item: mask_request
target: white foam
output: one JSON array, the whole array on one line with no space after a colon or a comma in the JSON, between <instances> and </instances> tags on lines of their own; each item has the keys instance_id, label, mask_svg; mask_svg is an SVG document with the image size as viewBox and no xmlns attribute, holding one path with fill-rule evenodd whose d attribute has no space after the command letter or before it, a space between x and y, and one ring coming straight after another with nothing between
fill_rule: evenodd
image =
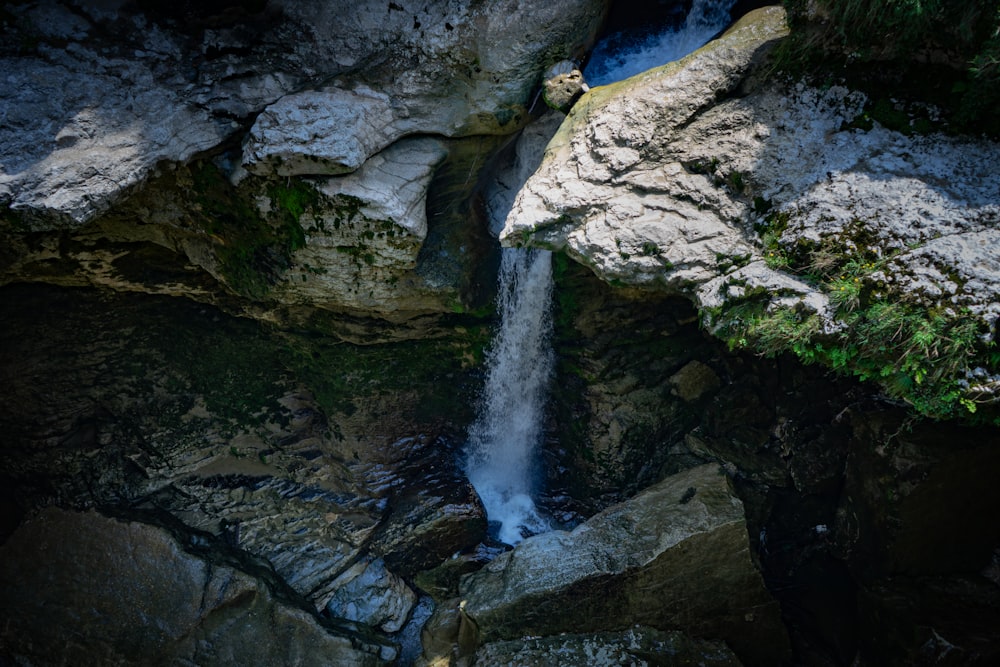
<instances>
[{"instance_id":1,"label":"white foam","mask_svg":"<svg viewBox=\"0 0 1000 667\"><path fill-rule=\"evenodd\" d=\"M553 360L550 338L552 326L550 311L552 287L551 255L548 251L513 248L504 248L499 280L498 308L502 321L487 358L487 378L480 400L480 413L470 429L467 452L466 473L482 499L489 519L500 523L499 540L515 545L526 535L549 530L548 524L538 512L531 498L536 477L536 450L542 438L541 426Z\"/></svg>"},{"instance_id":2,"label":"white foam","mask_svg":"<svg viewBox=\"0 0 1000 667\"><path fill-rule=\"evenodd\" d=\"M586 81L593 86L613 83L681 58L702 46L730 23L730 11L736 0L694 0L691 10L682 25L676 28L671 27L655 33L636 37L621 33L611 35L601 40L595 47L584 73Z\"/></svg>"}]
</instances>

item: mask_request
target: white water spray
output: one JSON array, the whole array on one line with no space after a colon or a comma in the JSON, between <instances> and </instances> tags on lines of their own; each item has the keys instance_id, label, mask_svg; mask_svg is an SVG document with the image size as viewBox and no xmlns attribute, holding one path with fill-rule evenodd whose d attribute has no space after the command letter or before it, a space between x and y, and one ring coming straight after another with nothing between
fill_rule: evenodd
<instances>
[{"instance_id":1,"label":"white water spray","mask_svg":"<svg viewBox=\"0 0 1000 667\"><path fill-rule=\"evenodd\" d=\"M604 85L630 77L647 70L681 58L702 46L730 23L730 11L736 0L695 0L682 26L638 37L617 33L604 38L595 46L584 74L589 85Z\"/></svg>"},{"instance_id":2,"label":"white water spray","mask_svg":"<svg viewBox=\"0 0 1000 667\"><path fill-rule=\"evenodd\" d=\"M516 544L529 535L549 530L549 525L536 509L532 496L534 490L536 450L542 437L541 428L553 360L550 338L552 324L550 311L552 290L551 255L548 251L513 248L503 248L497 301L501 324L487 358L488 374L481 399L480 414L470 429L466 470L469 479L482 499L490 521L499 523L498 539L508 544Z\"/></svg>"}]
</instances>

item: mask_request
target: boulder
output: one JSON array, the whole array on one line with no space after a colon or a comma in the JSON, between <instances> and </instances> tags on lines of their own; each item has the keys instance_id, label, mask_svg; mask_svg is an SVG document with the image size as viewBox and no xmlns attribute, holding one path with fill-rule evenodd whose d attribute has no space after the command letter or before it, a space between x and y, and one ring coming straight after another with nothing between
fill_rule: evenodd
<instances>
[{"instance_id":1,"label":"boulder","mask_svg":"<svg viewBox=\"0 0 1000 667\"><path fill-rule=\"evenodd\" d=\"M326 607L327 611L335 617L364 623L390 633L399 631L407 621L417 601L417 596L401 578L388 571L382 559L364 558L341 573L333 583L335 590Z\"/></svg>"},{"instance_id":2,"label":"boulder","mask_svg":"<svg viewBox=\"0 0 1000 667\"><path fill-rule=\"evenodd\" d=\"M571 63L560 63L549 70L546 74L542 92L543 98L548 106L563 113L567 113L572 106L589 88L581 71ZM557 65L566 65L561 67Z\"/></svg>"},{"instance_id":3,"label":"boulder","mask_svg":"<svg viewBox=\"0 0 1000 667\"><path fill-rule=\"evenodd\" d=\"M668 379L673 388L672 393L687 402L696 401L705 395L718 389L721 385L721 381L716 373L708 366L696 360L692 360Z\"/></svg>"},{"instance_id":4,"label":"boulder","mask_svg":"<svg viewBox=\"0 0 1000 667\"><path fill-rule=\"evenodd\" d=\"M37 664L138 664L154 658L159 662L210 665L238 664L255 665L289 664L308 665L383 665L394 659L397 651L389 643L353 632L328 628L316 616L277 597L265 582L228 564L212 563L192 555L166 531L147 524L110 519L93 512L79 513L50 508L24 522L0 549L0 607L2 655L17 662Z\"/></svg>"},{"instance_id":5,"label":"boulder","mask_svg":"<svg viewBox=\"0 0 1000 667\"><path fill-rule=\"evenodd\" d=\"M467 618L474 624L483 643L529 635L552 635L562 632L592 632L623 629L637 623L660 629L679 629L696 636L725 640L747 664L776 664L789 657L788 638L780 622L779 608L767 592L751 559L742 503L730 492L726 478L717 465L708 464L671 476L627 501L606 510L569 532L555 531L528 538L510 552L503 553L481 571L463 578L460 589Z\"/></svg>"},{"instance_id":6,"label":"boulder","mask_svg":"<svg viewBox=\"0 0 1000 667\"><path fill-rule=\"evenodd\" d=\"M769 8L748 16L724 36L684 59L615 84L594 88L579 101L548 146L542 165L520 192L500 238L507 244L528 243L566 250L605 279L633 285L666 287L689 293L717 275L717 257L752 256L752 243L734 222L745 213L745 206L694 169L689 169L671 147L684 127L711 106L706 103L736 88L759 53L787 33L781 8Z\"/></svg>"}]
</instances>

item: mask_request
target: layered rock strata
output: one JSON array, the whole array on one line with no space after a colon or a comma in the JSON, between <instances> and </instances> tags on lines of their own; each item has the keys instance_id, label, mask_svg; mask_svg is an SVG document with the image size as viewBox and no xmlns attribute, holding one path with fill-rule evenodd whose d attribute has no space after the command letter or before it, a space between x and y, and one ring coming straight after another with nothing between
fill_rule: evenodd
<instances>
[{"instance_id":1,"label":"layered rock strata","mask_svg":"<svg viewBox=\"0 0 1000 667\"><path fill-rule=\"evenodd\" d=\"M388 664L396 655L396 648L360 633L323 626L313 615L277 597L266 582L229 565L210 563L190 553L166 531L141 523L105 518L93 512L79 513L49 508L25 523L0 549L0 584L5 592L0 601L2 651L11 658L35 663L132 664L150 661L213 665L235 664L258 665L278 664L371 666Z\"/></svg>"}]
</instances>

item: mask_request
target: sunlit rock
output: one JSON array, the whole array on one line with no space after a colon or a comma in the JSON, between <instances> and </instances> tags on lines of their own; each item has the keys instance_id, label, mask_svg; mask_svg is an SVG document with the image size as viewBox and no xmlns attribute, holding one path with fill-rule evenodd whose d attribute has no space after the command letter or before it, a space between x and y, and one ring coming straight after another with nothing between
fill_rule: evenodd
<instances>
[{"instance_id":1,"label":"sunlit rock","mask_svg":"<svg viewBox=\"0 0 1000 667\"><path fill-rule=\"evenodd\" d=\"M545 74L542 93L544 100L548 106L563 113L567 112L579 97L590 89L581 71L571 62L564 61L550 68Z\"/></svg>"},{"instance_id":2,"label":"sunlit rock","mask_svg":"<svg viewBox=\"0 0 1000 667\"><path fill-rule=\"evenodd\" d=\"M563 249L608 282L683 294L698 306L709 329L729 339L734 346L788 351L869 377L882 377L889 392L936 416L972 413L978 403L994 402L1000 379L983 347L995 334L1000 308L1000 263L997 259L1000 177L992 167L1000 158L1000 145L991 140L931 133L921 135L910 125L886 128L867 115L864 95L843 86L819 88L774 75L765 55L787 32L781 7L752 11L725 34L684 59L589 92L576 105L548 147L544 162L520 193L501 237L503 243ZM897 322L879 338L857 322ZM954 341L950 353L920 341L932 335ZM824 357L832 342L859 358ZM739 312L740 303L759 310Z\"/></svg>"},{"instance_id":3,"label":"sunlit rock","mask_svg":"<svg viewBox=\"0 0 1000 667\"><path fill-rule=\"evenodd\" d=\"M352 170L407 131L452 136L510 133L527 123L531 96L544 69L553 61L581 55L593 39L605 9L605 1L534 3L499 0L473 6L456 0L419 4L367 0L351 3L277 0L239 8L228 16L213 5L191 9L180 19L154 5L145 14L131 4L74 7L57 3L12 6L5 27L0 92L8 107L0 133L0 205L10 208L22 229L75 228L104 212L165 163L187 161L196 154L239 139L260 113L248 143L248 165L263 173L335 173Z\"/></svg>"}]
</instances>

